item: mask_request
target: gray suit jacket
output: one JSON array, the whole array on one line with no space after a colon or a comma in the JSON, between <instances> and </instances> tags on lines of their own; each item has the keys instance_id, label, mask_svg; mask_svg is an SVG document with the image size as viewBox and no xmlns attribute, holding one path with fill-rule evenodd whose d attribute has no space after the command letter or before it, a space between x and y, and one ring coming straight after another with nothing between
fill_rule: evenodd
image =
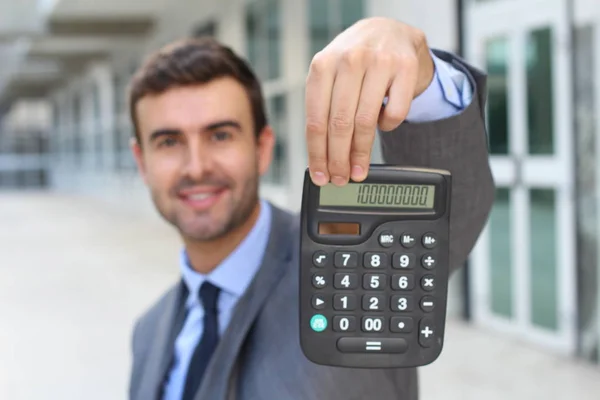
<instances>
[{"instance_id":1,"label":"gray suit jacket","mask_svg":"<svg viewBox=\"0 0 600 400\"><path fill-rule=\"evenodd\" d=\"M313 364L306 359L300 348L298 312L299 217L274 207L269 243L259 271L236 307L231 322L215 352L195 400L353 400L416 400L418 396L417 370L413 369L385 369L381 370L336 368ZM453 185L450 236L451 241L450 258L452 272L463 265L486 221L493 201L494 187L488 162L487 141L484 124L485 75L449 54L437 51L437 55L453 63L468 74L476 91L472 104L458 116L430 123L414 124L404 123L394 132L380 132L384 157L386 163L447 169L453 174ZM133 363L129 395L131 400L154 400L159 398L160 391L172 357L174 340L183 322L183 304L186 290L180 281L160 299L136 324L133 336Z\"/></svg>"}]
</instances>

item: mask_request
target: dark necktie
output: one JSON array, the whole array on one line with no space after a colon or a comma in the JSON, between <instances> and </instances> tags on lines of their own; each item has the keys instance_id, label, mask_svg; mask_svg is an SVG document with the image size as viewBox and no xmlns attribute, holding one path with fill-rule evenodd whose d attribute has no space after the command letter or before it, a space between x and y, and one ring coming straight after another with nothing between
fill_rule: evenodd
<instances>
[{"instance_id":1,"label":"dark necktie","mask_svg":"<svg viewBox=\"0 0 600 400\"><path fill-rule=\"evenodd\" d=\"M217 345L219 339L218 328L218 318L217 301L220 289L208 282L204 282L201 287L199 293L200 301L204 308L203 331L201 338L194 352L189 366L182 400L192 400L201 383L203 375L210 360L213 352Z\"/></svg>"}]
</instances>

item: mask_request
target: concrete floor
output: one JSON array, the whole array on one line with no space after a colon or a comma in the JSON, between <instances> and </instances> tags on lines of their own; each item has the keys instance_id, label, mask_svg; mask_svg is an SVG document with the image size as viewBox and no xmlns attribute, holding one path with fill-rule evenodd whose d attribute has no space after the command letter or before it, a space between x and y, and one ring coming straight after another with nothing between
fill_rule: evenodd
<instances>
[{"instance_id":1,"label":"concrete floor","mask_svg":"<svg viewBox=\"0 0 600 400\"><path fill-rule=\"evenodd\" d=\"M178 236L158 218L128 213L123 209L98 202L53 194L0 194L0 399L23 400L108 400L125 399L130 361L129 346L131 324L135 317L177 277ZM478 330L457 321L449 321L445 351L436 363L421 369L422 400L570 399L589 400L600 398L600 368L566 360Z\"/></svg>"}]
</instances>

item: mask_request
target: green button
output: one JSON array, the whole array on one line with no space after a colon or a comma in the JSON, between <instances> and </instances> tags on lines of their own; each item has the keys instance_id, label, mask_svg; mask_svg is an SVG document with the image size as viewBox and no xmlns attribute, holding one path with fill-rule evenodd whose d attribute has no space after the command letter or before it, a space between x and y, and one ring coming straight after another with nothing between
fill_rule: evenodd
<instances>
[{"instance_id":1,"label":"green button","mask_svg":"<svg viewBox=\"0 0 600 400\"><path fill-rule=\"evenodd\" d=\"M320 314L315 314L311 319L310 324L312 329L317 332L321 332L325 330L327 326L327 318Z\"/></svg>"}]
</instances>

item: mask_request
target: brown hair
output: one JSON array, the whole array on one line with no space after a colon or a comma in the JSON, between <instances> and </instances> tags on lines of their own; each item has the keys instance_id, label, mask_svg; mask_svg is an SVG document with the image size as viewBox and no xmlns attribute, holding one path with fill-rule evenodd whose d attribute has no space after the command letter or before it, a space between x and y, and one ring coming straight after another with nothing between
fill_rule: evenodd
<instances>
[{"instance_id":1,"label":"brown hair","mask_svg":"<svg viewBox=\"0 0 600 400\"><path fill-rule=\"evenodd\" d=\"M233 78L243 85L249 97L254 123L255 133L257 137L267 123L262 90L258 79L248 64L228 47L209 37L185 39L170 44L160 49L148 57L133 76L129 89L129 110L136 140L141 144L135 107L138 101L146 95L159 94L175 87L202 84L221 77L229 77Z\"/></svg>"}]
</instances>

